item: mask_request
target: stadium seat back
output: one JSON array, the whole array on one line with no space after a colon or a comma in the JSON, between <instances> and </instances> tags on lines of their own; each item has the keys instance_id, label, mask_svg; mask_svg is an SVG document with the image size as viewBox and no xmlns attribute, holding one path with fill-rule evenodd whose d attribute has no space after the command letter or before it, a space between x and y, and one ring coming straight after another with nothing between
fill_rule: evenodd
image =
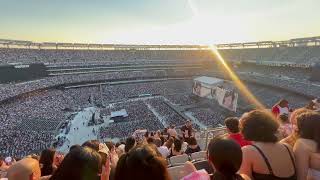
<instances>
[{"instance_id":1,"label":"stadium seat back","mask_svg":"<svg viewBox=\"0 0 320 180\"><path fill-rule=\"evenodd\" d=\"M206 151L199 151L201 152L196 152L191 154L191 160L197 161L200 160L205 160L206 158Z\"/></svg>"},{"instance_id":2,"label":"stadium seat back","mask_svg":"<svg viewBox=\"0 0 320 180\"><path fill-rule=\"evenodd\" d=\"M183 155L174 156L170 158L170 162L172 166L177 166L183 164L189 160L189 156L187 154L183 154Z\"/></svg>"},{"instance_id":3,"label":"stadium seat back","mask_svg":"<svg viewBox=\"0 0 320 180\"><path fill-rule=\"evenodd\" d=\"M208 174L213 174L214 170L212 166L211 166L207 160L202 160L204 161L198 161L193 163L197 170L205 169L206 170Z\"/></svg>"},{"instance_id":4,"label":"stadium seat back","mask_svg":"<svg viewBox=\"0 0 320 180\"><path fill-rule=\"evenodd\" d=\"M177 166L168 168L168 171L170 176L172 180L179 180L184 177L190 174L192 172L187 172L184 167L184 165L179 165L181 166Z\"/></svg>"}]
</instances>

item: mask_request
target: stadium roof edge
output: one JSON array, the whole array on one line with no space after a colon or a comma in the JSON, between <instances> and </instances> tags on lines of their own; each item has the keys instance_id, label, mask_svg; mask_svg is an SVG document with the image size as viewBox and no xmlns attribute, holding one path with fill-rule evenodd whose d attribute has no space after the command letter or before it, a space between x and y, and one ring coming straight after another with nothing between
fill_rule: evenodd
<instances>
[{"instance_id":1,"label":"stadium roof edge","mask_svg":"<svg viewBox=\"0 0 320 180\"><path fill-rule=\"evenodd\" d=\"M70 43L48 42L37 42L20 40L0 39L0 47L3 46L9 48L13 46L18 46L24 48L28 48L35 47L40 49L44 49L52 47L57 49L62 48L60 49L67 48L73 48L73 49L77 48L98 49L133 50L151 50L153 49L158 50L175 49L198 50L205 49L209 49L209 46L205 45L146 45L124 44L101 44L79 43ZM214 45L219 49L238 48L247 48L258 47L256 48L265 47L285 47L308 46L320 46L320 36L314 36L316 37L297 38L284 41L261 41L255 42L233 43L218 44Z\"/></svg>"}]
</instances>

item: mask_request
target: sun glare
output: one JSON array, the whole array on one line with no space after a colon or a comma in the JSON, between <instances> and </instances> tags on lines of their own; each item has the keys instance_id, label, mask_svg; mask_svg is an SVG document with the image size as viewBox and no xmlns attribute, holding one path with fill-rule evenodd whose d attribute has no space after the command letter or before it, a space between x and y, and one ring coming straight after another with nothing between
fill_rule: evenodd
<instances>
[{"instance_id":1,"label":"sun glare","mask_svg":"<svg viewBox=\"0 0 320 180\"><path fill-rule=\"evenodd\" d=\"M248 100L248 101L252 103L259 109L266 109L264 105L256 98L244 84L237 75L229 66L221 55L218 50L215 46L210 46L210 49L217 58L219 62L223 65L223 67L226 71L235 85L240 91Z\"/></svg>"}]
</instances>

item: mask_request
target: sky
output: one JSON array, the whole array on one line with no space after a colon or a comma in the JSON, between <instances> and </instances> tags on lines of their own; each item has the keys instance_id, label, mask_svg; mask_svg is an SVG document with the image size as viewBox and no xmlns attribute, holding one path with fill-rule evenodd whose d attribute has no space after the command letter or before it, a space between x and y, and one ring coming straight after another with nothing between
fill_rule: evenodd
<instances>
[{"instance_id":1,"label":"sky","mask_svg":"<svg viewBox=\"0 0 320 180\"><path fill-rule=\"evenodd\" d=\"M38 42L106 43L117 44L197 44L206 45L223 43L246 42L270 40L287 40L292 38L320 36L320 10L320 0L0 0L0 39L28 40Z\"/></svg>"}]
</instances>

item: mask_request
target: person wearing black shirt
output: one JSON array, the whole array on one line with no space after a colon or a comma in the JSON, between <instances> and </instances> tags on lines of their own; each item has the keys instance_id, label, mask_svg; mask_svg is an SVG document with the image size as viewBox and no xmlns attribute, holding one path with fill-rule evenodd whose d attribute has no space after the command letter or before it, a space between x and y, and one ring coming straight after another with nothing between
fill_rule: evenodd
<instances>
[{"instance_id":1,"label":"person wearing black shirt","mask_svg":"<svg viewBox=\"0 0 320 180\"><path fill-rule=\"evenodd\" d=\"M188 120L184 126L183 125L181 129L183 137L188 144L189 144L190 139L192 136L192 132L193 130L192 125L190 120Z\"/></svg>"},{"instance_id":2,"label":"person wearing black shirt","mask_svg":"<svg viewBox=\"0 0 320 180\"><path fill-rule=\"evenodd\" d=\"M185 153L189 155L190 154L201 151L201 150L198 144L197 143L196 139L194 138L196 137L192 137L190 138L189 139L189 143L187 148L185 152Z\"/></svg>"}]
</instances>

